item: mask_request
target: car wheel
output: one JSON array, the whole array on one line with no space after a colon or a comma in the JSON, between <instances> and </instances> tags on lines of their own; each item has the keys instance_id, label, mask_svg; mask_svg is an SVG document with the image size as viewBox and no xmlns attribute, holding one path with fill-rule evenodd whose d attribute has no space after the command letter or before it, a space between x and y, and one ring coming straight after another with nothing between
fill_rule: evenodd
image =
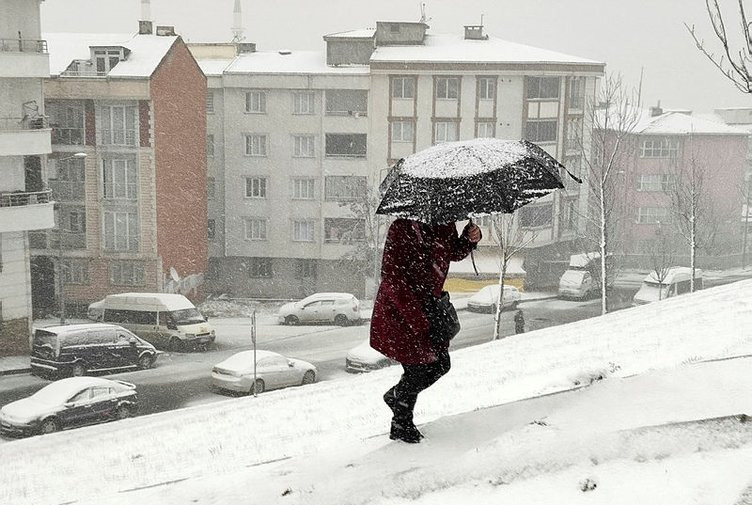
<instances>
[{"instance_id":1,"label":"car wheel","mask_svg":"<svg viewBox=\"0 0 752 505\"><path fill-rule=\"evenodd\" d=\"M60 424L56 419L52 418L46 418L41 424L39 430L41 434L48 434L56 432L60 430Z\"/></svg>"},{"instance_id":2,"label":"car wheel","mask_svg":"<svg viewBox=\"0 0 752 505\"><path fill-rule=\"evenodd\" d=\"M115 413L115 418L118 420L122 420L131 417L132 413L131 408L127 405L120 405L117 409Z\"/></svg>"},{"instance_id":3,"label":"car wheel","mask_svg":"<svg viewBox=\"0 0 752 505\"><path fill-rule=\"evenodd\" d=\"M315 382L315 374L312 370L308 370L303 376L303 377L301 385L311 384Z\"/></svg>"},{"instance_id":4,"label":"car wheel","mask_svg":"<svg viewBox=\"0 0 752 505\"><path fill-rule=\"evenodd\" d=\"M299 325L300 321L298 317L293 315L288 315L285 319L285 324L292 326Z\"/></svg>"},{"instance_id":5,"label":"car wheel","mask_svg":"<svg viewBox=\"0 0 752 505\"><path fill-rule=\"evenodd\" d=\"M86 369L85 364L81 362L77 362L72 366L70 375L74 377L78 377L83 376L85 375L87 370Z\"/></svg>"},{"instance_id":6,"label":"car wheel","mask_svg":"<svg viewBox=\"0 0 752 505\"><path fill-rule=\"evenodd\" d=\"M138 367L143 370L148 369L152 367L155 361L154 357L150 354L143 354L145 355L141 356L138 362Z\"/></svg>"},{"instance_id":7,"label":"car wheel","mask_svg":"<svg viewBox=\"0 0 752 505\"><path fill-rule=\"evenodd\" d=\"M177 337L172 337L169 343L169 349L174 352L182 352L184 348L184 345L182 341Z\"/></svg>"},{"instance_id":8,"label":"car wheel","mask_svg":"<svg viewBox=\"0 0 752 505\"><path fill-rule=\"evenodd\" d=\"M348 317L343 314L338 314L334 319L334 323L339 326L347 326L349 323Z\"/></svg>"},{"instance_id":9,"label":"car wheel","mask_svg":"<svg viewBox=\"0 0 752 505\"><path fill-rule=\"evenodd\" d=\"M257 379L254 384L250 389L249 393L252 394L256 394L263 393L265 390L265 385L262 379Z\"/></svg>"}]
</instances>

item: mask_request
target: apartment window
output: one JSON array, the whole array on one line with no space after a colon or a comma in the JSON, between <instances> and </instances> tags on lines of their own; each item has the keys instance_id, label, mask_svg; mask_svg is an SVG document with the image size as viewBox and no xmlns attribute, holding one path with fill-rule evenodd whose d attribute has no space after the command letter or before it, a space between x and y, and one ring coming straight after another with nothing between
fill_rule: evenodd
<instances>
[{"instance_id":1,"label":"apartment window","mask_svg":"<svg viewBox=\"0 0 752 505\"><path fill-rule=\"evenodd\" d=\"M395 121L391 123L391 140L394 142L413 142L415 135L415 123L412 121Z\"/></svg>"},{"instance_id":2,"label":"apartment window","mask_svg":"<svg viewBox=\"0 0 752 505\"><path fill-rule=\"evenodd\" d=\"M214 177L208 177L207 180L207 199L211 200L215 198L216 190L216 181Z\"/></svg>"},{"instance_id":3,"label":"apartment window","mask_svg":"<svg viewBox=\"0 0 752 505\"><path fill-rule=\"evenodd\" d=\"M477 123L477 130L476 137L481 138L491 138L495 137L495 123L491 121L482 121Z\"/></svg>"},{"instance_id":4,"label":"apartment window","mask_svg":"<svg viewBox=\"0 0 752 505\"><path fill-rule=\"evenodd\" d=\"M206 105L206 109L208 114L213 114L214 112L214 92L212 91L207 91Z\"/></svg>"},{"instance_id":5,"label":"apartment window","mask_svg":"<svg viewBox=\"0 0 752 505\"><path fill-rule=\"evenodd\" d=\"M67 259L63 261L63 277L65 285L85 285L89 284L88 260L79 260Z\"/></svg>"},{"instance_id":6,"label":"apartment window","mask_svg":"<svg viewBox=\"0 0 752 505\"><path fill-rule=\"evenodd\" d=\"M581 117L571 117L567 119L566 126L566 148L572 150L572 149L576 150L580 148L582 144L581 140L582 136L583 123Z\"/></svg>"},{"instance_id":7,"label":"apartment window","mask_svg":"<svg viewBox=\"0 0 752 505\"><path fill-rule=\"evenodd\" d=\"M583 109L584 105L585 81L585 77L569 77L569 106L573 109Z\"/></svg>"},{"instance_id":8,"label":"apartment window","mask_svg":"<svg viewBox=\"0 0 752 505\"><path fill-rule=\"evenodd\" d=\"M262 218L249 218L245 220L245 239L253 241L262 241L267 240L267 220Z\"/></svg>"},{"instance_id":9,"label":"apartment window","mask_svg":"<svg viewBox=\"0 0 752 505\"><path fill-rule=\"evenodd\" d=\"M562 229L566 231L571 231L575 229L576 224L577 206L578 200L575 198L571 199L563 199L561 202L561 212L560 221Z\"/></svg>"},{"instance_id":10,"label":"apartment window","mask_svg":"<svg viewBox=\"0 0 752 505\"><path fill-rule=\"evenodd\" d=\"M559 98L559 90L560 82L558 77L526 77L526 95L528 99L546 100Z\"/></svg>"},{"instance_id":11,"label":"apartment window","mask_svg":"<svg viewBox=\"0 0 752 505\"><path fill-rule=\"evenodd\" d=\"M250 91L245 93L245 108L246 112L251 113L266 113L266 91Z\"/></svg>"},{"instance_id":12,"label":"apartment window","mask_svg":"<svg viewBox=\"0 0 752 505\"><path fill-rule=\"evenodd\" d=\"M208 240L210 240L210 241L215 239L215 220L213 219L208 219L207 236Z\"/></svg>"},{"instance_id":13,"label":"apartment window","mask_svg":"<svg viewBox=\"0 0 752 505\"><path fill-rule=\"evenodd\" d=\"M145 284L145 269L143 263L139 262L125 261L112 262L110 269L110 281L112 285L140 286Z\"/></svg>"},{"instance_id":14,"label":"apartment window","mask_svg":"<svg viewBox=\"0 0 752 505\"><path fill-rule=\"evenodd\" d=\"M671 219L671 216L668 208L662 207L639 207L637 210L637 223L642 224L662 224L669 223Z\"/></svg>"},{"instance_id":15,"label":"apartment window","mask_svg":"<svg viewBox=\"0 0 752 505\"><path fill-rule=\"evenodd\" d=\"M526 139L532 142L536 142L540 143L545 142L555 142L557 138L557 130L558 124L557 120L528 120L526 124Z\"/></svg>"},{"instance_id":16,"label":"apartment window","mask_svg":"<svg viewBox=\"0 0 752 505\"><path fill-rule=\"evenodd\" d=\"M291 178L291 198L297 200L312 200L316 197L314 191L315 185L315 179L311 178Z\"/></svg>"},{"instance_id":17,"label":"apartment window","mask_svg":"<svg viewBox=\"0 0 752 505\"><path fill-rule=\"evenodd\" d=\"M640 177L637 190L644 192L667 192L675 187L675 176L668 174L641 174Z\"/></svg>"},{"instance_id":18,"label":"apartment window","mask_svg":"<svg viewBox=\"0 0 752 505\"><path fill-rule=\"evenodd\" d=\"M364 176L327 176L325 179L325 200L330 201L351 201L365 196L367 189L367 178Z\"/></svg>"},{"instance_id":19,"label":"apartment window","mask_svg":"<svg viewBox=\"0 0 752 505\"><path fill-rule=\"evenodd\" d=\"M519 211L519 223L521 228L534 228L551 227L553 220L553 216L552 212L553 208L551 204L546 205L530 206L523 207Z\"/></svg>"},{"instance_id":20,"label":"apartment window","mask_svg":"<svg viewBox=\"0 0 752 505\"><path fill-rule=\"evenodd\" d=\"M49 179L49 183L56 201L70 202L71 201L83 201L85 197L85 173L84 160L77 158L68 158L70 159L54 160L54 166L50 173Z\"/></svg>"},{"instance_id":21,"label":"apartment window","mask_svg":"<svg viewBox=\"0 0 752 505\"><path fill-rule=\"evenodd\" d=\"M391 81L392 87L392 97L398 99L413 99L415 96L415 77L392 77Z\"/></svg>"},{"instance_id":22,"label":"apartment window","mask_svg":"<svg viewBox=\"0 0 752 505\"><path fill-rule=\"evenodd\" d=\"M138 251L139 245L139 224L137 211L104 211L104 248L108 251Z\"/></svg>"},{"instance_id":23,"label":"apartment window","mask_svg":"<svg viewBox=\"0 0 752 505\"><path fill-rule=\"evenodd\" d=\"M273 277L273 262L272 258L254 257L248 259L247 268L249 277L254 278L269 278Z\"/></svg>"},{"instance_id":24,"label":"apartment window","mask_svg":"<svg viewBox=\"0 0 752 505\"><path fill-rule=\"evenodd\" d=\"M295 275L297 279L309 279L317 277L317 267L316 260L312 259L297 259L296 264Z\"/></svg>"},{"instance_id":25,"label":"apartment window","mask_svg":"<svg viewBox=\"0 0 752 505\"><path fill-rule=\"evenodd\" d=\"M480 100L492 100L495 98L497 81L495 77L478 77L478 94Z\"/></svg>"},{"instance_id":26,"label":"apartment window","mask_svg":"<svg viewBox=\"0 0 752 505\"><path fill-rule=\"evenodd\" d=\"M367 134L326 134L325 143L326 156L333 157L366 157L367 151Z\"/></svg>"},{"instance_id":27,"label":"apartment window","mask_svg":"<svg viewBox=\"0 0 752 505\"><path fill-rule=\"evenodd\" d=\"M454 121L447 121L441 122L442 121L434 123L434 143L438 144L444 142L454 141L458 140L458 123Z\"/></svg>"},{"instance_id":28,"label":"apartment window","mask_svg":"<svg viewBox=\"0 0 752 505\"><path fill-rule=\"evenodd\" d=\"M79 209L66 210L67 218L68 222L64 224L65 229L73 233L85 233L86 229L86 217L84 209L79 208Z\"/></svg>"},{"instance_id":29,"label":"apartment window","mask_svg":"<svg viewBox=\"0 0 752 505\"><path fill-rule=\"evenodd\" d=\"M294 146L293 155L295 157L305 157L309 158L315 156L315 137L312 135L293 135L293 142Z\"/></svg>"},{"instance_id":30,"label":"apartment window","mask_svg":"<svg viewBox=\"0 0 752 505\"><path fill-rule=\"evenodd\" d=\"M645 138L642 142L640 152L640 156L646 158L674 158L677 156L678 148L678 142L676 139L664 138Z\"/></svg>"},{"instance_id":31,"label":"apartment window","mask_svg":"<svg viewBox=\"0 0 752 505\"><path fill-rule=\"evenodd\" d=\"M122 48L104 48L102 49L97 49L93 51L97 74L100 75L104 75L117 65L122 58Z\"/></svg>"},{"instance_id":32,"label":"apartment window","mask_svg":"<svg viewBox=\"0 0 752 505\"><path fill-rule=\"evenodd\" d=\"M267 136L262 134L250 134L245 136L245 152L246 156L252 156L263 157L267 156Z\"/></svg>"},{"instance_id":33,"label":"apartment window","mask_svg":"<svg viewBox=\"0 0 752 505\"><path fill-rule=\"evenodd\" d=\"M459 78L455 77L438 77L435 81L435 99L457 99L459 95Z\"/></svg>"},{"instance_id":34,"label":"apartment window","mask_svg":"<svg viewBox=\"0 0 752 505\"><path fill-rule=\"evenodd\" d=\"M292 240L298 242L314 242L314 221L308 220L292 220Z\"/></svg>"},{"instance_id":35,"label":"apartment window","mask_svg":"<svg viewBox=\"0 0 752 505\"><path fill-rule=\"evenodd\" d=\"M367 90L326 90L326 115L348 115L365 116L367 112L368 93Z\"/></svg>"},{"instance_id":36,"label":"apartment window","mask_svg":"<svg viewBox=\"0 0 752 505\"><path fill-rule=\"evenodd\" d=\"M245 180L245 194L246 198L267 198L267 177L247 177Z\"/></svg>"},{"instance_id":37,"label":"apartment window","mask_svg":"<svg viewBox=\"0 0 752 505\"><path fill-rule=\"evenodd\" d=\"M324 223L324 241L328 243L343 243L348 244L354 242L363 242L365 239L365 222L363 219L351 218L325 218Z\"/></svg>"},{"instance_id":38,"label":"apartment window","mask_svg":"<svg viewBox=\"0 0 752 505\"><path fill-rule=\"evenodd\" d=\"M314 94L311 92L297 92L293 94L293 114L304 115L309 115L314 114Z\"/></svg>"},{"instance_id":39,"label":"apartment window","mask_svg":"<svg viewBox=\"0 0 752 505\"><path fill-rule=\"evenodd\" d=\"M137 110L136 106L101 106L96 110L98 111L97 126L97 134L99 143L105 145L120 145L135 146L137 142L137 130L136 126Z\"/></svg>"},{"instance_id":40,"label":"apartment window","mask_svg":"<svg viewBox=\"0 0 752 505\"><path fill-rule=\"evenodd\" d=\"M207 137L207 157L212 158L214 157L215 153L215 144L214 135L212 134L208 134Z\"/></svg>"},{"instance_id":41,"label":"apartment window","mask_svg":"<svg viewBox=\"0 0 752 505\"><path fill-rule=\"evenodd\" d=\"M84 121L84 110L82 105L76 104L69 105L61 102L48 102L45 107L46 113L50 119L50 124L52 128L51 144L74 145L83 145L85 136Z\"/></svg>"},{"instance_id":42,"label":"apartment window","mask_svg":"<svg viewBox=\"0 0 752 505\"><path fill-rule=\"evenodd\" d=\"M580 156L564 157L564 163L566 170L562 170L561 176L564 186L567 191L578 191L580 186L574 179L567 174L567 170L574 175L581 178L581 170L582 162Z\"/></svg>"},{"instance_id":43,"label":"apartment window","mask_svg":"<svg viewBox=\"0 0 752 505\"><path fill-rule=\"evenodd\" d=\"M110 200L138 200L138 183L137 172L135 164L132 159L103 159L103 180L104 198Z\"/></svg>"}]
</instances>

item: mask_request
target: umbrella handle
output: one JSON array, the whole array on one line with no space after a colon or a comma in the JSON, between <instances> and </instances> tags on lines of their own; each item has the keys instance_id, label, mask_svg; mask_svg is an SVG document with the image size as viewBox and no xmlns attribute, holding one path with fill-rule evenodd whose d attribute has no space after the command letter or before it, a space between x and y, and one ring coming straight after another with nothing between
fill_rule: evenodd
<instances>
[{"instance_id":1,"label":"umbrella handle","mask_svg":"<svg viewBox=\"0 0 752 505\"><path fill-rule=\"evenodd\" d=\"M479 271L478 273L477 267L475 262L473 253L473 249L471 249L470 252L471 260L476 276L479 276ZM473 223L473 221L471 217L469 220L470 225L474 224Z\"/></svg>"}]
</instances>

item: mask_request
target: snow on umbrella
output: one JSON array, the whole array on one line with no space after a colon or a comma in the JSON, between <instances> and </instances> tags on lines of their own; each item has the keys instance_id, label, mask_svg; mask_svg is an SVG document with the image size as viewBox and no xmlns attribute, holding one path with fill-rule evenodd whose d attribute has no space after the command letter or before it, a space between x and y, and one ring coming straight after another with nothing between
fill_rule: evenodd
<instances>
[{"instance_id":1,"label":"snow on umbrella","mask_svg":"<svg viewBox=\"0 0 752 505\"><path fill-rule=\"evenodd\" d=\"M466 219L470 216L495 213L510 213L530 202L563 187L559 173L564 167L540 147L528 141L513 141L485 138L471 140L442 143L409 156L399 161L381 184L383 196L376 213L412 219L431 224L452 222Z\"/></svg>"}]
</instances>

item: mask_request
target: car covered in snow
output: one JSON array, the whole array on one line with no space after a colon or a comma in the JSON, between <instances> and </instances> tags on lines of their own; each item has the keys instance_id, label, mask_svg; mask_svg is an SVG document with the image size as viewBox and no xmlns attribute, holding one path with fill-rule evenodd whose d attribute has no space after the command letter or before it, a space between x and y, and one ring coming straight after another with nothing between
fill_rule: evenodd
<instances>
[{"instance_id":1,"label":"car covered in snow","mask_svg":"<svg viewBox=\"0 0 752 505\"><path fill-rule=\"evenodd\" d=\"M8 404L0 408L0 433L9 436L19 436L31 434L46 434L69 428L131 417L138 409L138 398L136 388L132 383L95 377L72 377L53 382L26 398Z\"/></svg>"},{"instance_id":2,"label":"car covered in snow","mask_svg":"<svg viewBox=\"0 0 752 505\"><path fill-rule=\"evenodd\" d=\"M212 384L215 388L232 392L252 394L285 387L310 384L315 382L317 377L317 370L315 366L302 360L286 357L275 352L260 350L255 352L256 366L256 378L254 384L254 354L252 350L236 353L213 367L211 376Z\"/></svg>"},{"instance_id":3,"label":"car covered in snow","mask_svg":"<svg viewBox=\"0 0 752 505\"><path fill-rule=\"evenodd\" d=\"M103 316L104 312L104 308L105 300L103 299L92 303L88 305L87 312L87 318L93 321L97 322L102 321Z\"/></svg>"},{"instance_id":4,"label":"car covered in snow","mask_svg":"<svg viewBox=\"0 0 752 505\"><path fill-rule=\"evenodd\" d=\"M498 301L500 286L496 284L486 286L467 299L467 310L477 312L496 312L496 305ZM504 285L504 293L502 299L502 308L515 308L521 299L521 295L518 289L514 286L508 285Z\"/></svg>"},{"instance_id":5,"label":"car covered in snow","mask_svg":"<svg viewBox=\"0 0 752 505\"><path fill-rule=\"evenodd\" d=\"M347 293L316 293L299 301L287 303L281 306L278 312L278 324L292 325L318 323L332 323L342 326L346 326L360 321L360 302L354 295Z\"/></svg>"},{"instance_id":6,"label":"car covered in snow","mask_svg":"<svg viewBox=\"0 0 752 505\"><path fill-rule=\"evenodd\" d=\"M349 351L346 357L345 363L346 367L346 371L353 373L367 372L383 368L397 363L371 347L368 339L367 339L359 345Z\"/></svg>"}]
</instances>

